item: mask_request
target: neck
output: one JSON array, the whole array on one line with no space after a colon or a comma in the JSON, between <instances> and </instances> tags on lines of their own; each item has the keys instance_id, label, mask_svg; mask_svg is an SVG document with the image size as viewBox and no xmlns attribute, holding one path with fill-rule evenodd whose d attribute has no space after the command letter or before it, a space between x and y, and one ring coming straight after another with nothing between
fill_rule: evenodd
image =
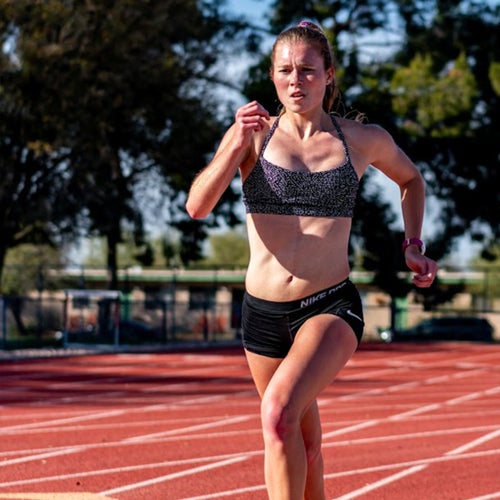
<instances>
[{"instance_id":1,"label":"neck","mask_svg":"<svg viewBox=\"0 0 500 500\"><path fill-rule=\"evenodd\" d=\"M331 121L327 113L321 109L314 112L301 114L287 111L282 115L280 122L284 123L283 129L289 133L299 137L301 140L305 140L319 132L331 129Z\"/></svg>"}]
</instances>

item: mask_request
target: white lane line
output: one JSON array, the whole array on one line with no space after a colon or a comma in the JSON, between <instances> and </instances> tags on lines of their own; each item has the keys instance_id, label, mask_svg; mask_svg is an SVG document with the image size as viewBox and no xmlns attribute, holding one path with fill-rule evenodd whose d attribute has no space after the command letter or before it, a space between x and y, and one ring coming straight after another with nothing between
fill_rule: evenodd
<instances>
[{"instance_id":1,"label":"white lane line","mask_svg":"<svg viewBox=\"0 0 500 500\"><path fill-rule=\"evenodd\" d=\"M484 432L498 429L497 425L486 426L443 429L431 431L427 431L412 433L376 436L361 438L356 438L339 441L332 441L327 443L323 443L323 448L337 448L347 446L351 447L366 444L413 439L420 439L436 436L440 437L450 435ZM191 441L196 440L218 439L219 438L239 437L243 434L247 436L251 434L261 434L261 428L243 430L202 433L194 435L185 434L166 437L152 441L157 444L182 441L188 439ZM17 456L24 453L38 454L67 449L66 447L48 448L44 448L25 450L13 450L4 452L0 452L0 458L4 457ZM86 449L95 449L112 448L118 446L142 444L140 442L124 443L121 441L110 441L103 443L94 443L80 446L86 446ZM256 450L248 453L263 454L263 450ZM249 418L257 418L258 415L249 415ZM202 457L197 460L203 460ZM168 462L172 464L175 462Z\"/></svg>"},{"instance_id":2,"label":"white lane line","mask_svg":"<svg viewBox=\"0 0 500 500\"><path fill-rule=\"evenodd\" d=\"M247 487L230 490L216 493L193 497L187 497L179 500L203 500L218 499L222 497L230 497L234 498L235 495L260 491L264 491L267 487L263 484L258 485L251 487Z\"/></svg>"},{"instance_id":3,"label":"white lane line","mask_svg":"<svg viewBox=\"0 0 500 500\"><path fill-rule=\"evenodd\" d=\"M238 416L221 420L208 422L204 424L200 424L182 428L176 428L166 431L136 436L124 439L120 442L124 444L138 442L144 443L146 441L155 440L155 438L160 438L178 434L184 432L191 432L200 430L209 429L220 426L224 426L247 421L252 417L248 416Z\"/></svg>"},{"instance_id":4,"label":"white lane line","mask_svg":"<svg viewBox=\"0 0 500 500\"><path fill-rule=\"evenodd\" d=\"M22 435L20 436L51 434L56 432L60 435L64 433L85 432L89 432L101 430L116 430L117 426L117 422L89 423L84 423L86 419L82 417L77 421L83 421L80 425L62 426L55 425L53 426L29 429L18 429L10 430L4 434L11 436ZM183 418L176 419L172 418L167 418L155 419L154 421L148 420L132 420L118 423L121 430L131 430L139 427L140 428L155 426L169 426L186 424L194 425L198 423L216 422L221 416L211 416L213 417ZM254 414L252 418L259 418L259 414ZM5 455L5 452L0 451L0 457ZM17 452L22 452L22 450L17 450ZM129 411L126 415L130 415Z\"/></svg>"},{"instance_id":5,"label":"white lane line","mask_svg":"<svg viewBox=\"0 0 500 500\"><path fill-rule=\"evenodd\" d=\"M2 494L1 500L13 499L26 500L116 500L110 497L106 497L88 492L80 492L76 493L72 492L58 493L33 493L28 492L26 493L20 493Z\"/></svg>"},{"instance_id":6,"label":"white lane line","mask_svg":"<svg viewBox=\"0 0 500 500\"><path fill-rule=\"evenodd\" d=\"M382 421L382 419L373 419L371 420L365 421L352 425L331 431L323 434L323 440L336 436L351 432L353 432L370 427L376 425Z\"/></svg>"},{"instance_id":7,"label":"white lane line","mask_svg":"<svg viewBox=\"0 0 500 500\"><path fill-rule=\"evenodd\" d=\"M500 449L464 454L457 454L405 462L401 462L366 468L339 472L325 475L325 478L337 478L355 475L361 475L369 473L398 469L405 467L412 467L444 462L452 460L465 460L500 455ZM86 473L92 476L103 475L160 468L165 467L192 464L203 462L220 461L225 461L234 459L241 456L241 453L215 456L199 457L175 461L169 461L127 466L115 468L93 470ZM53 481L69 479L77 477L81 477L81 470L77 473L20 480L0 483L1 488L12 486L25 486L29 484L36 484L49 481ZM358 440L348 441L336 443L332 443L331 446L349 445L351 446L363 442L377 439L377 438L366 438ZM244 454L249 458L253 456L259 456L263 454L262 450L249 451ZM245 492L239 489L226 492L219 492L218 495L223 496L230 496L239 492ZM199 498L217 498L217 495ZM477 429L466 429L469 431L473 431ZM255 492L260 487L255 487ZM383 441L384 437L378 438ZM414 437L417 437L418 432Z\"/></svg>"},{"instance_id":8,"label":"white lane line","mask_svg":"<svg viewBox=\"0 0 500 500\"><path fill-rule=\"evenodd\" d=\"M494 438L500 436L500 429L497 430L470 442L465 445L454 450L449 451L445 455L438 458L420 461L421 464L412 466L395 474L366 485L362 488L353 491L347 494L337 498L334 500L349 500L353 499L410 475L420 472L428 468L428 466L439 461L444 461L448 456L462 460L474 455L474 457L481 456L485 456L495 454L500 454L500 449L496 450L491 450L481 453L465 455L461 452L468 450ZM398 467L406 466L403 464L397 464Z\"/></svg>"},{"instance_id":9,"label":"white lane line","mask_svg":"<svg viewBox=\"0 0 500 500\"><path fill-rule=\"evenodd\" d=\"M56 449L48 447L47 452L41 453L31 454L27 456L0 461L0 467L4 467L21 463L24 463L45 458L52 458L61 455L71 454L90 450L103 447L108 447L142 444L146 441L153 442L158 442L162 440L153 440L151 434L145 434L112 442L104 443L90 443L67 447L63 447ZM232 423L250 420L254 415L242 415L234 418L212 421L202 427L207 428L214 428ZM171 435L179 432L179 429L173 429L159 434L166 435ZM183 430L193 431L200 429L202 425L195 425Z\"/></svg>"},{"instance_id":10,"label":"white lane line","mask_svg":"<svg viewBox=\"0 0 500 500\"><path fill-rule=\"evenodd\" d=\"M368 420L359 424L347 427L326 433L323 435L323 439L327 439L333 436L370 427L389 421L396 421L404 419L410 416L419 415L431 411L438 410L448 405L452 405L456 404L463 399L463 395L459 398L454 398L443 402L424 405L410 410L395 414L382 418ZM486 390L477 393L474 393L473 398L468 398L470 399L477 398L491 391L491 389ZM423 380L422 384L426 382ZM387 390L381 392L386 392Z\"/></svg>"},{"instance_id":11,"label":"white lane line","mask_svg":"<svg viewBox=\"0 0 500 500\"><path fill-rule=\"evenodd\" d=\"M464 378L479 375L485 371L481 369L464 372L466 373L456 373L448 375L436 377L435 376L422 380L405 382L387 387L381 387L353 393L337 398L324 399L328 403L338 401L349 401L354 399L363 398L370 396L382 394L383 395L393 392L397 392L405 389L412 388L445 382L459 378ZM397 372L402 370L392 370Z\"/></svg>"},{"instance_id":12,"label":"white lane line","mask_svg":"<svg viewBox=\"0 0 500 500\"><path fill-rule=\"evenodd\" d=\"M492 430L496 431L498 429L498 425L493 424L487 426L471 427L443 429L410 433L376 436L361 438L355 438L342 441L334 441L323 444L323 448L346 446L358 446L363 444L384 443L392 441L406 441L410 439L418 439L434 437L441 437L453 435L461 435L471 433L483 432Z\"/></svg>"},{"instance_id":13,"label":"white lane line","mask_svg":"<svg viewBox=\"0 0 500 500\"><path fill-rule=\"evenodd\" d=\"M425 468L428 464L477 458L485 457L489 456L500 455L500 450L491 450L491 451L472 453L464 455L456 456L441 457L389 464L361 469L356 469L328 474L325 475L325 479L331 479L358 475L362 475L370 473L399 469L405 467L414 469ZM250 487L221 491L200 496L185 498L180 500L207 500L225 497L233 497L238 494L265 490L265 484ZM470 500L487 500L497 498L496 496L488 496ZM402 477L400 472L389 477L395 478L397 476ZM334 500L340 500L340 498L355 498L353 497L345 496Z\"/></svg>"},{"instance_id":14,"label":"white lane line","mask_svg":"<svg viewBox=\"0 0 500 500\"><path fill-rule=\"evenodd\" d=\"M391 483L399 480L405 477L419 472L427 467L427 465L422 465L418 466L415 466L402 471L367 485L335 499L336 500L348 500L353 499L377 489L381 487Z\"/></svg>"},{"instance_id":15,"label":"white lane line","mask_svg":"<svg viewBox=\"0 0 500 500\"><path fill-rule=\"evenodd\" d=\"M493 395L500 391L500 387L495 387L484 390L456 397L440 403L435 403L422 406L409 411L393 415L384 419L373 419L366 422L372 426L381 422L388 421L395 421L403 419L410 415L412 416L430 411L438 410L444 407L458 405L481 397ZM353 491L335 500L348 500L353 499L410 475L420 472L428 467L428 463L414 466L382 479L366 485L362 488ZM444 455L455 455L460 456L461 452L475 447L500 435L500 430L496 430L478 439L472 441L455 450L451 451ZM477 375L477 372L482 372L482 370L477 370L462 374L457 374L465 376L472 374ZM333 433L329 433L325 436L329 437ZM450 378L463 378L450 376Z\"/></svg>"},{"instance_id":16,"label":"white lane line","mask_svg":"<svg viewBox=\"0 0 500 500\"><path fill-rule=\"evenodd\" d=\"M381 487L408 476L419 472L425 469L432 464L444 462L450 460L461 460L496 455L500 455L500 449L461 455L451 455L421 460L416 460L411 462L391 464L351 471L347 471L325 475L325 478L337 478L350 475L371 473L386 470L395 469L403 467L407 467L406 469L397 473L372 483L368 484L362 488L353 491L340 497L335 498L334 500L350 500L356 498Z\"/></svg>"},{"instance_id":17,"label":"white lane line","mask_svg":"<svg viewBox=\"0 0 500 500\"><path fill-rule=\"evenodd\" d=\"M469 500L492 500L500 498L500 491L498 491L491 494L487 494L479 497L476 497L468 499Z\"/></svg>"},{"instance_id":18,"label":"white lane line","mask_svg":"<svg viewBox=\"0 0 500 500\"><path fill-rule=\"evenodd\" d=\"M194 468L179 472L153 478L152 479L128 484L120 487L107 490L100 492L100 494L108 495L120 493L156 484L178 478L203 472L233 464L247 460L248 456L246 455L241 455L234 458L217 462L204 466Z\"/></svg>"},{"instance_id":19,"label":"white lane line","mask_svg":"<svg viewBox=\"0 0 500 500\"><path fill-rule=\"evenodd\" d=\"M111 411L99 412L80 416L68 417L60 419L55 419L32 423L21 424L0 428L0 435L7 434L11 434L11 432L41 429L46 426L55 426L77 422L82 422L87 420L91 420L116 416L126 414L125 410L109 410Z\"/></svg>"},{"instance_id":20,"label":"white lane line","mask_svg":"<svg viewBox=\"0 0 500 500\"><path fill-rule=\"evenodd\" d=\"M231 460L241 457L243 453L227 453L227 454L202 457L187 458L179 460L167 460L163 462L156 462L133 465L128 465L120 467L114 467L106 469L97 469L85 471L85 475L90 477L97 476L105 476L109 474L119 474L125 472L134 472L150 470L156 470L167 467L179 467L185 465L203 464ZM52 476L34 477L34 478L0 482L0 488L5 488L15 486L25 486L31 484L40 484L45 482L60 481L69 479L82 478L82 471L79 471L66 474L59 474ZM259 456L264 453L260 450L255 451L247 451L243 454L248 458L255 456Z\"/></svg>"},{"instance_id":21,"label":"white lane line","mask_svg":"<svg viewBox=\"0 0 500 500\"><path fill-rule=\"evenodd\" d=\"M5 434L9 434L13 431L19 431L35 429L40 429L42 430L48 426L95 419L116 416L126 413L127 414L148 413L154 410L163 411L170 409L181 408L185 406L189 406L227 399L228 395L211 395L209 396L200 396L182 400L177 399L169 403L161 403L124 410L113 410L102 412L96 412L94 413L86 411L84 415L68 417L64 419L53 419L31 423L26 423L0 428L0 435ZM232 398L248 395L248 391L241 391L231 395ZM107 396L117 393L106 393ZM126 398L127 402L130 402L130 398ZM70 399L79 399L75 397ZM192 384L198 385L196 382ZM88 397L96 397L91 395Z\"/></svg>"},{"instance_id":22,"label":"white lane line","mask_svg":"<svg viewBox=\"0 0 500 500\"><path fill-rule=\"evenodd\" d=\"M479 452L473 452L460 455L451 455L425 458L402 462L391 463L387 464L349 470L325 474L325 479L336 479L346 477L375 473L386 471L397 470L403 468L412 468L418 466L426 466L436 464L445 463L453 461L460 461L491 457L500 456L500 449L495 449L493 450L487 450Z\"/></svg>"},{"instance_id":23,"label":"white lane line","mask_svg":"<svg viewBox=\"0 0 500 500\"><path fill-rule=\"evenodd\" d=\"M4 467L12 465L16 465L21 463L25 463L60 456L73 454L81 451L85 451L87 447L82 445L80 446L64 447L64 448L46 452L7 460L0 461L0 467Z\"/></svg>"},{"instance_id":24,"label":"white lane line","mask_svg":"<svg viewBox=\"0 0 500 500\"><path fill-rule=\"evenodd\" d=\"M241 453L226 454L202 457L194 457L194 458L160 462L148 463L111 468L86 471L84 474L90 477L121 473L142 471L170 467L177 467L187 465L210 463L231 460L241 457ZM59 481L77 478L81 478L83 472L79 470L78 472L33 478L10 481L0 483L0 488L16 486L25 486L31 484L39 484L45 482ZM253 456L258 456L264 453L260 450L243 453L249 458Z\"/></svg>"},{"instance_id":25,"label":"white lane line","mask_svg":"<svg viewBox=\"0 0 500 500\"><path fill-rule=\"evenodd\" d=\"M481 437L451 451L447 452L446 455L458 455L473 448L500 436L500 427L498 429Z\"/></svg>"},{"instance_id":26,"label":"white lane line","mask_svg":"<svg viewBox=\"0 0 500 500\"><path fill-rule=\"evenodd\" d=\"M407 418L409 416L413 416L430 411L442 409L447 406L457 406L465 401L469 401L486 396L490 396L500 391L500 386L491 388L457 397L438 403L434 403L416 408L415 409L388 417L389 420L399 420Z\"/></svg>"}]
</instances>

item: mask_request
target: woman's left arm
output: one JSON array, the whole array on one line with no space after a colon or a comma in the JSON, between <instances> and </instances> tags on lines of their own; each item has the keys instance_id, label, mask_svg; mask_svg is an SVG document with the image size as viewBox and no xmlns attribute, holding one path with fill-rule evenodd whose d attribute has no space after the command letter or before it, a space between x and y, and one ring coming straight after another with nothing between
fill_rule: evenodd
<instances>
[{"instance_id":1,"label":"woman's left arm","mask_svg":"<svg viewBox=\"0 0 500 500\"><path fill-rule=\"evenodd\" d=\"M370 130L373 158L370 162L373 166L381 171L391 179L399 186L401 194L401 204L406 244L403 250L407 266L415 273L413 279L414 284L419 287L430 287L434 279L438 269L437 263L423 254L424 249L416 242L410 241L410 239L420 240L425 207L425 185L423 177L415 165L402 150L398 147L389 133L377 126L370 126Z\"/></svg>"}]
</instances>

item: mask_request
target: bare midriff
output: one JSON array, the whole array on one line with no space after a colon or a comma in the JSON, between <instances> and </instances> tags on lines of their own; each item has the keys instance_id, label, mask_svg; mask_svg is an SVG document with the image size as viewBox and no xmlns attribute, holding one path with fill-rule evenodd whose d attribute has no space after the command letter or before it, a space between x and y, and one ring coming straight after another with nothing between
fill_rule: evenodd
<instances>
[{"instance_id":1,"label":"bare midriff","mask_svg":"<svg viewBox=\"0 0 500 500\"><path fill-rule=\"evenodd\" d=\"M287 215L247 214L248 239L250 243L251 257L246 278L246 289L253 296L267 300L281 302L295 300L332 286L346 279L349 275L348 246L351 218L308 217Z\"/></svg>"}]
</instances>

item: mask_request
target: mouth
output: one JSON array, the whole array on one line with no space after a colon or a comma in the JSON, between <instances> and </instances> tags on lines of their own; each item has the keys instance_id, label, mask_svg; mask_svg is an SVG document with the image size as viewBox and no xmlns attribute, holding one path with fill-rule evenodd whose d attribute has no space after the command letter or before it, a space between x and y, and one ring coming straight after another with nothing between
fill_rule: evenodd
<instances>
[{"instance_id":1,"label":"mouth","mask_svg":"<svg viewBox=\"0 0 500 500\"><path fill-rule=\"evenodd\" d=\"M289 96L293 99L300 99L305 97L305 94L301 92L297 91L298 92L294 92Z\"/></svg>"}]
</instances>

